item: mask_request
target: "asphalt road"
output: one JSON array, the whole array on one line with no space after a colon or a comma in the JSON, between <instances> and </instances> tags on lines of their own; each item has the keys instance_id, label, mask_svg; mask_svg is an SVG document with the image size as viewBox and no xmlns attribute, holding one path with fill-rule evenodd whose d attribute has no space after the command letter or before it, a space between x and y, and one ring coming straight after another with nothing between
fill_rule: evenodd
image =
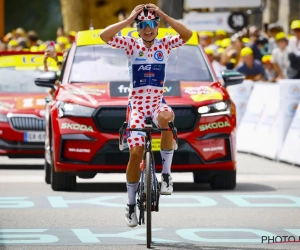
<instances>
[{"instance_id":1,"label":"asphalt road","mask_svg":"<svg viewBox=\"0 0 300 250\"><path fill-rule=\"evenodd\" d=\"M154 249L179 249L183 250L204 249L300 249L300 167L272 161L251 155L243 154L238 154L238 167L237 188L232 191L212 191L208 185L196 185L192 183L192 173L173 174L175 192L170 196L162 196L160 209L159 213L153 213L153 231ZM0 157L0 249L20 249L24 250L63 249L77 250L88 249L132 250L139 249L146 249L145 226L141 226L131 229L126 226L124 218L126 199L125 174L102 174L91 180L79 179L78 189L73 192L53 192L50 186L44 183L42 166L43 160L10 160L4 157ZM282 243L282 241L292 241L289 243Z\"/></svg>"}]
</instances>

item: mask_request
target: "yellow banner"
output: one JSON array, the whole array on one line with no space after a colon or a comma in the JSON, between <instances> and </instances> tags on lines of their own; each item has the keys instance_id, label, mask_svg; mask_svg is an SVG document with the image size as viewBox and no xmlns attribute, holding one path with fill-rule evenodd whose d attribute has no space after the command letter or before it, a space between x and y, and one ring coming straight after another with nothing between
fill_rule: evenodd
<instances>
[{"instance_id":1,"label":"yellow banner","mask_svg":"<svg viewBox=\"0 0 300 250\"><path fill-rule=\"evenodd\" d=\"M43 66L44 55L33 55L27 54L29 55L21 55L5 56L1 56L0 59L0 67L38 67ZM57 68L56 62L51 58L48 58L47 63L47 65L52 67ZM62 56L58 56L58 60L62 62Z\"/></svg>"},{"instance_id":2,"label":"yellow banner","mask_svg":"<svg viewBox=\"0 0 300 250\"><path fill-rule=\"evenodd\" d=\"M106 44L100 37L99 35L102 30L103 29L99 29L97 30L92 30L82 31L78 32L77 37L77 41L76 39L77 46L93 45L98 44ZM135 38L139 38L138 33L136 28L125 28L116 35L121 36L127 36ZM160 28L158 32L158 34L157 38L162 38L166 36L172 35L174 36L179 34L173 29L165 28ZM198 36L197 32L193 31L193 34L191 38L186 44L194 45L198 45Z\"/></svg>"}]
</instances>

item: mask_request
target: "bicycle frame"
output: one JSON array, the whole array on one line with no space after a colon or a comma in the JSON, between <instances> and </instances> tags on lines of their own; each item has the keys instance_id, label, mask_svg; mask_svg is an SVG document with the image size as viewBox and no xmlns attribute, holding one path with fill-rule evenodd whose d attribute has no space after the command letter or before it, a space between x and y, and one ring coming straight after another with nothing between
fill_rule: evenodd
<instances>
[{"instance_id":1,"label":"bicycle frame","mask_svg":"<svg viewBox=\"0 0 300 250\"><path fill-rule=\"evenodd\" d=\"M147 211L147 247L150 248L151 244L152 235L151 224L151 212L154 211L158 212L159 199L160 195L159 191L160 189L157 181L154 156L152 150L152 140L151 133L154 132L168 131L172 131L176 144L175 146L175 150L177 149L178 145L177 130L174 125L172 121L169 122L169 128L153 128L153 122L147 118L145 128L127 128L128 124L125 121L119 131L120 135L119 142L119 147L121 151L124 149L124 144L123 137L126 131L137 131L145 133L145 142L144 153L143 157L146 167L142 171L138 189L138 207L140 212L139 217L138 225L145 224L145 211ZM147 182L149 179L152 180L145 185L145 171L146 172ZM151 187L151 190L145 190L145 187ZM150 162L146 161L150 156ZM151 164L149 167L147 163ZM148 174L150 170L150 175ZM149 170L148 168L152 168Z\"/></svg>"}]
</instances>

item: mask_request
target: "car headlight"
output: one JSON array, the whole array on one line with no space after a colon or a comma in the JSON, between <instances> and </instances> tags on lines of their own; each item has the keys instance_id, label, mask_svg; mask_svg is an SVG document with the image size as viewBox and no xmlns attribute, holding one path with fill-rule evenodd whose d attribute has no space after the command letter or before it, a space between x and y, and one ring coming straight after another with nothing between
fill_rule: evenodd
<instances>
[{"instance_id":1,"label":"car headlight","mask_svg":"<svg viewBox=\"0 0 300 250\"><path fill-rule=\"evenodd\" d=\"M8 119L6 114L0 114L0 122L8 122Z\"/></svg>"},{"instance_id":2,"label":"car headlight","mask_svg":"<svg viewBox=\"0 0 300 250\"><path fill-rule=\"evenodd\" d=\"M230 102L228 101L223 101L219 102L204 106L198 108L198 113L202 115L200 116L213 116L226 114L230 114Z\"/></svg>"},{"instance_id":3,"label":"car headlight","mask_svg":"<svg viewBox=\"0 0 300 250\"><path fill-rule=\"evenodd\" d=\"M95 108L93 108L76 104L68 103L64 102L60 102L58 105L58 115L60 118L63 117L71 116L82 117L91 117L92 115L95 110Z\"/></svg>"}]
</instances>

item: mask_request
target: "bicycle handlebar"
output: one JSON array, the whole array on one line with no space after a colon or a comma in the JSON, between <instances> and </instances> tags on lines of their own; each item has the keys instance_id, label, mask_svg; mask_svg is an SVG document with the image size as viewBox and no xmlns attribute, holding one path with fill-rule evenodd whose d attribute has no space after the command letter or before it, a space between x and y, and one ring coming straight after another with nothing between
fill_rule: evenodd
<instances>
[{"instance_id":1,"label":"bicycle handlebar","mask_svg":"<svg viewBox=\"0 0 300 250\"><path fill-rule=\"evenodd\" d=\"M176 145L175 146L175 151L178 147L177 128L175 127L173 122L171 121L168 122L169 128L154 128L151 126L152 127L138 128L127 128L128 124L127 122L124 122L122 126L119 130L120 137L119 138L119 148L122 152L124 148L124 141L123 139L125 132L130 131L149 132L156 132L167 131L171 131L175 140Z\"/></svg>"}]
</instances>

